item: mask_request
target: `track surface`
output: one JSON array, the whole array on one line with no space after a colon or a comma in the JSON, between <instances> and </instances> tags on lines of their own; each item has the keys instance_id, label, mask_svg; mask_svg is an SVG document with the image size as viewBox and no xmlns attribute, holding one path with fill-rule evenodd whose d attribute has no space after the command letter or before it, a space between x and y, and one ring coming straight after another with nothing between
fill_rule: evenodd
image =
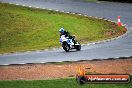
<instances>
[{"instance_id":1,"label":"track surface","mask_svg":"<svg viewBox=\"0 0 132 88\"><path fill-rule=\"evenodd\" d=\"M19 53L8 54L0 55L0 65L11 64L33 63L57 62L64 61L71 61L82 60L101 59L119 57L125 57L132 56L132 4L122 3L103 2L94 3L90 2L87 3L80 0L79 1L77 0L0 0L2 2L12 3L17 4L29 6L44 8L56 10L73 12L78 13L94 16L105 18L112 20L117 20L117 16L120 15L121 17L121 21L126 24L127 24L128 31L128 35L126 37L116 40L104 43L96 44L95 45L83 46L81 51L78 52L72 51L68 53L67 53L62 49L58 49L47 51L39 51Z\"/></svg>"}]
</instances>

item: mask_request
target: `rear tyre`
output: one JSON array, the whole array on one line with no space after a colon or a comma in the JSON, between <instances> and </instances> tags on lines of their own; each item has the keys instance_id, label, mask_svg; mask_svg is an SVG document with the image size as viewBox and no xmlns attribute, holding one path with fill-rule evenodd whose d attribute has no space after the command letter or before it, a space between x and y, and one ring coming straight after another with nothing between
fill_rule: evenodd
<instances>
[{"instance_id":1,"label":"rear tyre","mask_svg":"<svg viewBox=\"0 0 132 88\"><path fill-rule=\"evenodd\" d=\"M79 51L81 50L81 45L78 41L77 43L80 45L77 45L76 50Z\"/></svg>"}]
</instances>

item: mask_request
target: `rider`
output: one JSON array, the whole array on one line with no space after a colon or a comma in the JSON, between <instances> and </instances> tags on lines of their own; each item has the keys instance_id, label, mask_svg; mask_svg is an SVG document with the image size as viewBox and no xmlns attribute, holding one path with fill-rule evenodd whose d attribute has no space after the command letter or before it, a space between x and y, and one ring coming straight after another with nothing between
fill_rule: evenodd
<instances>
[{"instance_id":1,"label":"rider","mask_svg":"<svg viewBox=\"0 0 132 88\"><path fill-rule=\"evenodd\" d=\"M70 34L67 30L66 32L64 28L60 28L59 30L60 34L60 38L62 35L65 35L65 37L69 37L69 39L72 39L75 45L75 42L76 44L74 37L70 35Z\"/></svg>"}]
</instances>

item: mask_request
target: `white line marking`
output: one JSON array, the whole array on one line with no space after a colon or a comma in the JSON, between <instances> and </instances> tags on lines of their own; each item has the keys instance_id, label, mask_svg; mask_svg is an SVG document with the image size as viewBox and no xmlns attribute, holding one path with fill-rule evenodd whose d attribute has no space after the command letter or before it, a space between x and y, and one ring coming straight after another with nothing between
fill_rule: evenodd
<instances>
[{"instance_id":1,"label":"white line marking","mask_svg":"<svg viewBox=\"0 0 132 88\"><path fill-rule=\"evenodd\" d=\"M87 17L87 15L83 15L86 17Z\"/></svg>"},{"instance_id":2,"label":"white line marking","mask_svg":"<svg viewBox=\"0 0 132 88\"><path fill-rule=\"evenodd\" d=\"M2 65L6 65L6 66L11 64L4 64Z\"/></svg>"},{"instance_id":3,"label":"white line marking","mask_svg":"<svg viewBox=\"0 0 132 88\"><path fill-rule=\"evenodd\" d=\"M26 5L21 5L24 6Z\"/></svg>"},{"instance_id":4,"label":"white line marking","mask_svg":"<svg viewBox=\"0 0 132 88\"><path fill-rule=\"evenodd\" d=\"M60 10L56 10L54 11L58 11Z\"/></svg>"},{"instance_id":5,"label":"white line marking","mask_svg":"<svg viewBox=\"0 0 132 88\"><path fill-rule=\"evenodd\" d=\"M81 15L83 14L79 14L77 15Z\"/></svg>"},{"instance_id":6,"label":"white line marking","mask_svg":"<svg viewBox=\"0 0 132 88\"><path fill-rule=\"evenodd\" d=\"M71 12L67 12L65 13L69 13Z\"/></svg>"},{"instance_id":7,"label":"white line marking","mask_svg":"<svg viewBox=\"0 0 132 88\"><path fill-rule=\"evenodd\" d=\"M111 22L114 22L112 19Z\"/></svg>"},{"instance_id":8,"label":"white line marking","mask_svg":"<svg viewBox=\"0 0 132 88\"><path fill-rule=\"evenodd\" d=\"M131 57L129 56L124 56L127 57Z\"/></svg>"},{"instance_id":9,"label":"white line marking","mask_svg":"<svg viewBox=\"0 0 132 88\"><path fill-rule=\"evenodd\" d=\"M120 57L114 57L116 59Z\"/></svg>"},{"instance_id":10,"label":"white line marking","mask_svg":"<svg viewBox=\"0 0 132 88\"><path fill-rule=\"evenodd\" d=\"M99 18L97 19L101 19L103 18Z\"/></svg>"},{"instance_id":11,"label":"white line marking","mask_svg":"<svg viewBox=\"0 0 132 88\"><path fill-rule=\"evenodd\" d=\"M88 16L91 17L93 16Z\"/></svg>"},{"instance_id":12,"label":"white line marking","mask_svg":"<svg viewBox=\"0 0 132 88\"><path fill-rule=\"evenodd\" d=\"M66 11L62 11L60 12L64 12Z\"/></svg>"},{"instance_id":13,"label":"white line marking","mask_svg":"<svg viewBox=\"0 0 132 88\"><path fill-rule=\"evenodd\" d=\"M72 13L75 14L77 13Z\"/></svg>"},{"instance_id":14,"label":"white line marking","mask_svg":"<svg viewBox=\"0 0 132 88\"><path fill-rule=\"evenodd\" d=\"M20 63L18 64L22 64L22 65L27 63Z\"/></svg>"},{"instance_id":15,"label":"white line marking","mask_svg":"<svg viewBox=\"0 0 132 88\"><path fill-rule=\"evenodd\" d=\"M51 10L53 9L49 9L47 10Z\"/></svg>"}]
</instances>

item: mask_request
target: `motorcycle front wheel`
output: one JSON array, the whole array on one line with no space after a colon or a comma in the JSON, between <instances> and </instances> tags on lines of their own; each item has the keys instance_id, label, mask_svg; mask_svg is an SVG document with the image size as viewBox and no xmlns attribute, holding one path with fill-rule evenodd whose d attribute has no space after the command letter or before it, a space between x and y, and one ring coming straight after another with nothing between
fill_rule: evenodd
<instances>
[{"instance_id":1,"label":"motorcycle front wheel","mask_svg":"<svg viewBox=\"0 0 132 88\"><path fill-rule=\"evenodd\" d=\"M69 43L68 45L65 41L62 46L65 51L68 52L69 52L70 48Z\"/></svg>"}]
</instances>

